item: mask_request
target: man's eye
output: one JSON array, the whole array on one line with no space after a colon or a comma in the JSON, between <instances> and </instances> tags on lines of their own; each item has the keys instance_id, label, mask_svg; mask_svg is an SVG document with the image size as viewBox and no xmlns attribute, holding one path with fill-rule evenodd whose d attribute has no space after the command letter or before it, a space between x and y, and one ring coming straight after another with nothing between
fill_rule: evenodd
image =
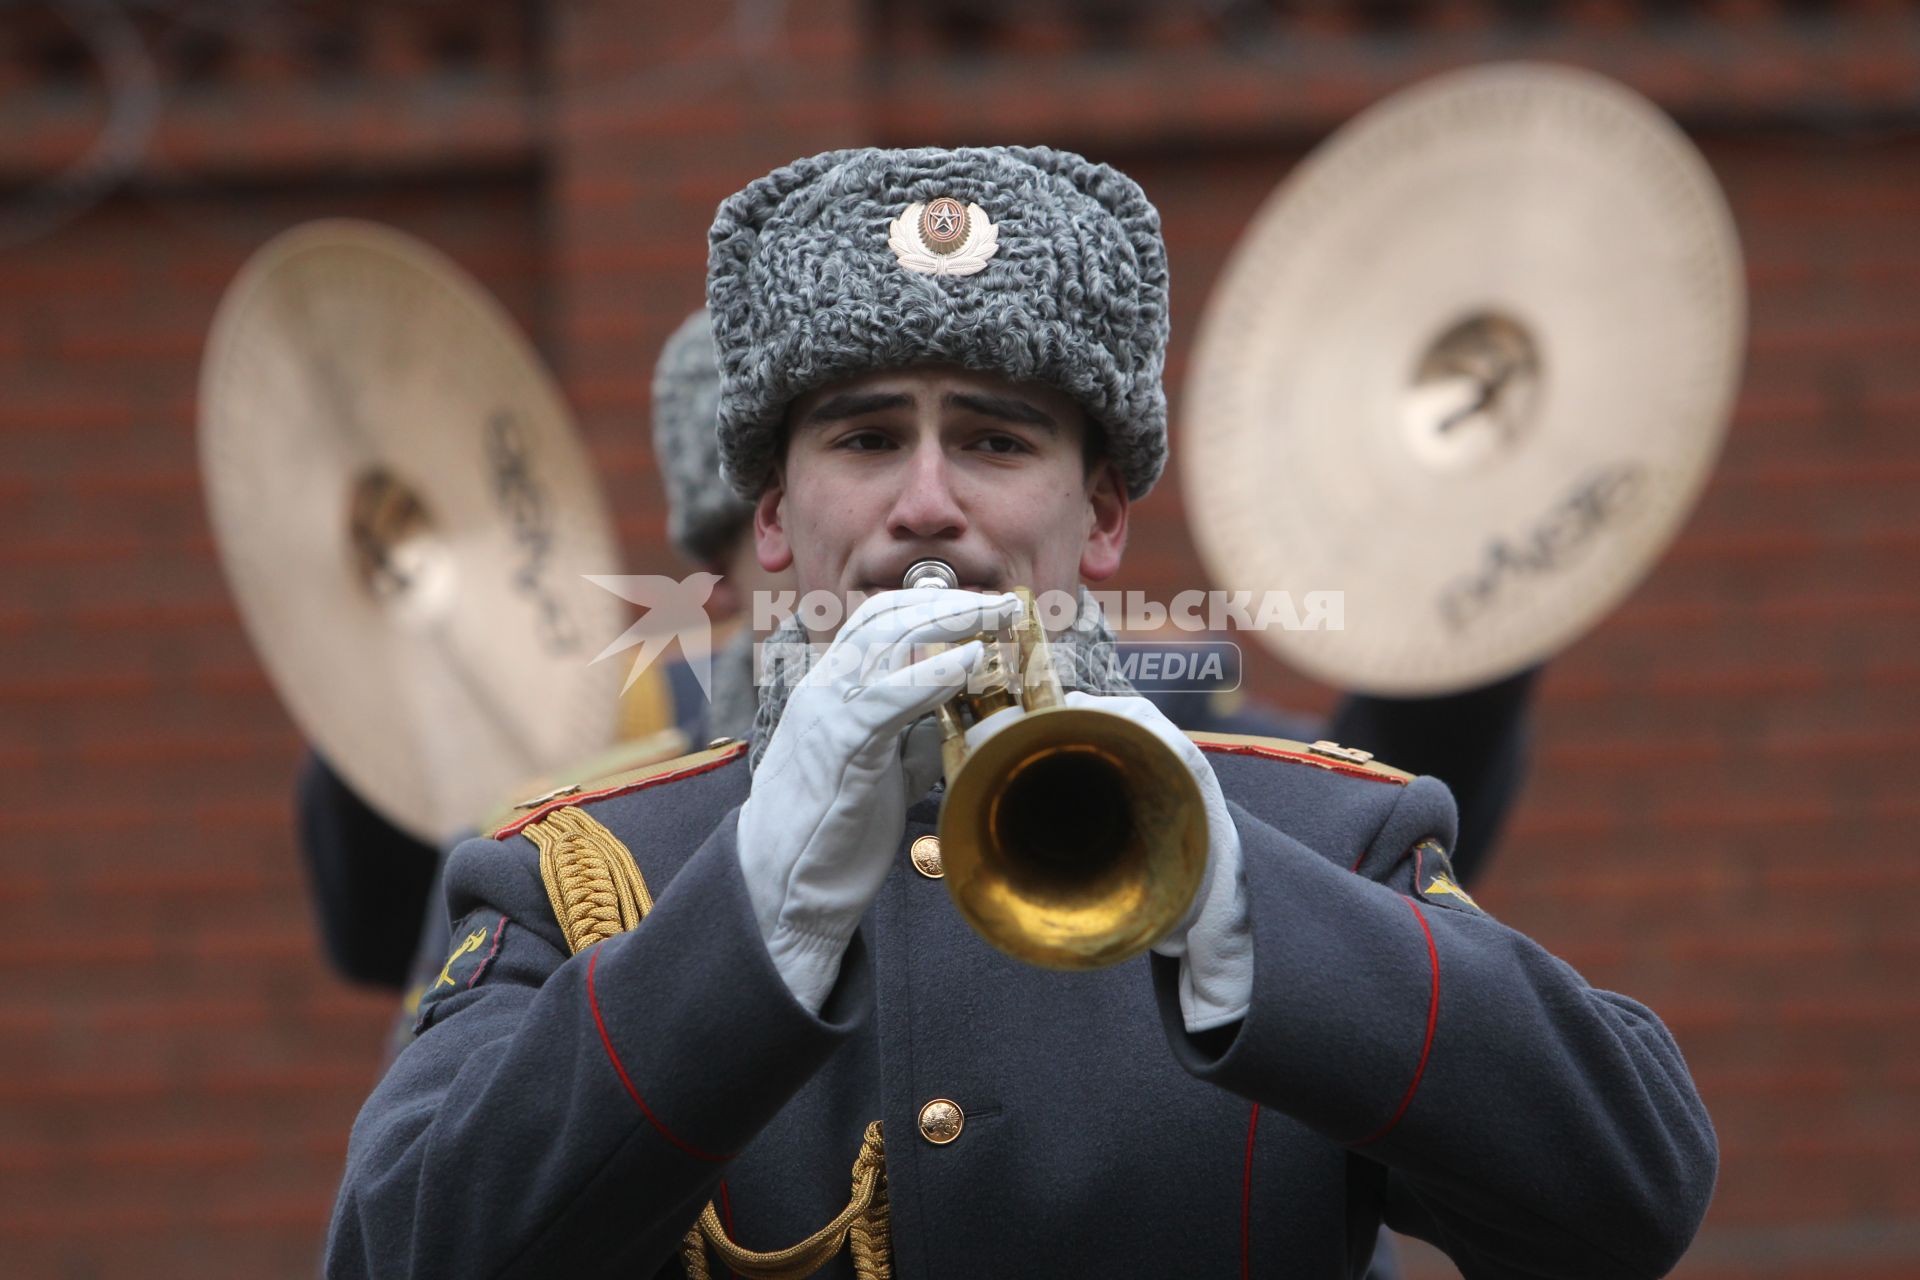
<instances>
[{"instance_id":1,"label":"man's eye","mask_svg":"<svg viewBox=\"0 0 1920 1280\"><path fill-rule=\"evenodd\" d=\"M880 451L891 446L889 438L882 433L875 431L860 431L842 437L836 447L846 450L860 452Z\"/></svg>"},{"instance_id":2,"label":"man's eye","mask_svg":"<svg viewBox=\"0 0 1920 1280\"><path fill-rule=\"evenodd\" d=\"M978 446L982 451L997 455L1008 456L1028 452L1028 445L1022 440L1011 435L995 434L984 437L978 442Z\"/></svg>"}]
</instances>

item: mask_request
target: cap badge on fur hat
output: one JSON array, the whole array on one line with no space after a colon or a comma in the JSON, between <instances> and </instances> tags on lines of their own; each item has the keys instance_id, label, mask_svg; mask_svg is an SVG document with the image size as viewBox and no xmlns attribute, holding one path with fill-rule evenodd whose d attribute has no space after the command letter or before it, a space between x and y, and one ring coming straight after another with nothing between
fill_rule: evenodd
<instances>
[{"instance_id":1,"label":"cap badge on fur hat","mask_svg":"<svg viewBox=\"0 0 1920 1280\"><path fill-rule=\"evenodd\" d=\"M978 204L961 205L954 197L942 196L930 202L910 204L890 225L889 244L902 268L930 275L970 275L982 270L997 251L997 228Z\"/></svg>"},{"instance_id":2,"label":"cap badge on fur hat","mask_svg":"<svg viewBox=\"0 0 1920 1280\"><path fill-rule=\"evenodd\" d=\"M928 204L921 213L918 224L921 239L928 249L943 256L955 252L964 241L970 228L968 212L952 197L940 197Z\"/></svg>"}]
</instances>

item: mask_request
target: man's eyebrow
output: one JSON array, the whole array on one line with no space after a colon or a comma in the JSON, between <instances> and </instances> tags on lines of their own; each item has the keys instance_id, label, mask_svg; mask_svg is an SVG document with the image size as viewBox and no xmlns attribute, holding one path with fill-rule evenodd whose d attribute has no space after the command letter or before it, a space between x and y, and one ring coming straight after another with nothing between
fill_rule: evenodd
<instances>
[{"instance_id":1,"label":"man's eyebrow","mask_svg":"<svg viewBox=\"0 0 1920 1280\"><path fill-rule=\"evenodd\" d=\"M946 407L961 409L984 416L1043 428L1049 431L1057 430L1058 424L1053 417L1029 402L1016 396L1001 396L969 392L949 392L943 397Z\"/></svg>"},{"instance_id":2,"label":"man's eyebrow","mask_svg":"<svg viewBox=\"0 0 1920 1280\"><path fill-rule=\"evenodd\" d=\"M804 415L805 422L826 422L841 421L883 411L911 407L913 401L911 397L902 393L860 392L844 392L829 397Z\"/></svg>"}]
</instances>

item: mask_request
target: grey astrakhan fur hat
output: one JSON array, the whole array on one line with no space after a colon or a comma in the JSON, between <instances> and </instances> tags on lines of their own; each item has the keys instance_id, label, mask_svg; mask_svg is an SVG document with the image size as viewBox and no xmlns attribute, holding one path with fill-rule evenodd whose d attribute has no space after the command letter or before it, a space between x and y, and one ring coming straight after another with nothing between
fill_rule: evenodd
<instances>
[{"instance_id":1,"label":"grey astrakhan fur hat","mask_svg":"<svg viewBox=\"0 0 1920 1280\"><path fill-rule=\"evenodd\" d=\"M705 309L690 315L667 341L657 362L652 387L653 435L655 452L669 502L669 537L688 559L704 564L721 557L752 515L753 505L737 496L722 476L717 421L720 387L711 325Z\"/></svg>"},{"instance_id":2,"label":"grey astrakhan fur hat","mask_svg":"<svg viewBox=\"0 0 1920 1280\"><path fill-rule=\"evenodd\" d=\"M1168 331L1168 267L1157 212L1131 178L1074 154L1042 148L843 150L800 160L748 186L721 205L709 237L708 297L722 374L719 444L726 477L743 498L759 494L778 459L785 410L796 398L829 382L871 370L941 362L1052 386L1074 398L1100 427L1132 497L1144 496L1164 468L1167 445L1166 399L1162 379Z\"/></svg>"}]
</instances>

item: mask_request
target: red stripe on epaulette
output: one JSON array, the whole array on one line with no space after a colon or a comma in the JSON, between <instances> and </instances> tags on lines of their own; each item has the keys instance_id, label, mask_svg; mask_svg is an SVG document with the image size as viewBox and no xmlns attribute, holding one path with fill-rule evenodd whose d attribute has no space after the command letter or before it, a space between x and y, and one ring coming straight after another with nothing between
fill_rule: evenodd
<instances>
[{"instance_id":1,"label":"red stripe on epaulette","mask_svg":"<svg viewBox=\"0 0 1920 1280\"><path fill-rule=\"evenodd\" d=\"M495 927L493 944L488 953L477 966L465 985L469 989L473 988L482 974L499 953L505 929L508 924L508 917L503 914L499 919Z\"/></svg>"},{"instance_id":2,"label":"red stripe on epaulette","mask_svg":"<svg viewBox=\"0 0 1920 1280\"><path fill-rule=\"evenodd\" d=\"M1406 785L1408 779L1351 765L1331 758L1277 748L1242 744L1211 743L1196 739L1196 743L1203 752L1242 755L1252 755L1284 760L1330 771L1395 785Z\"/></svg>"},{"instance_id":3,"label":"red stripe on epaulette","mask_svg":"<svg viewBox=\"0 0 1920 1280\"><path fill-rule=\"evenodd\" d=\"M747 743L736 744L729 754L699 765L589 792L581 792L556 798L495 832L492 838L502 840L517 834L527 825L561 809L642 790L650 786L700 775L731 763L740 758L747 751Z\"/></svg>"}]
</instances>

